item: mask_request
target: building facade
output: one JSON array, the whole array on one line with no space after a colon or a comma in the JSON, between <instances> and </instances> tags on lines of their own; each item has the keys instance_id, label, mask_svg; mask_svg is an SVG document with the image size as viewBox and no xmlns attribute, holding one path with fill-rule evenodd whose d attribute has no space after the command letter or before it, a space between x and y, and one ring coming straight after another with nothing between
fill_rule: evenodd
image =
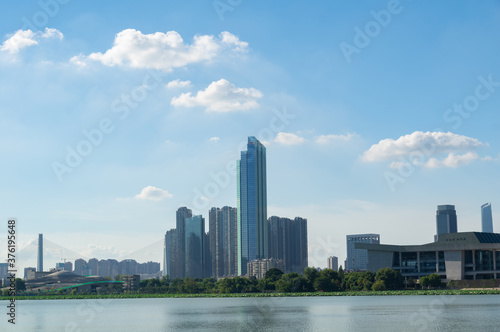
<instances>
[{"instance_id":1,"label":"building facade","mask_svg":"<svg viewBox=\"0 0 500 332\"><path fill-rule=\"evenodd\" d=\"M168 275L172 279L178 278L180 277L176 270L177 264L176 265L177 249L177 236L176 229L172 229L167 231L165 235L164 242L164 276Z\"/></svg>"},{"instance_id":2,"label":"building facade","mask_svg":"<svg viewBox=\"0 0 500 332\"><path fill-rule=\"evenodd\" d=\"M436 227L437 231L435 241L438 240L440 234L455 233L458 231L457 226L457 217L455 207L454 205L438 205L436 213Z\"/></svg>"},{"instance_id":3,"label":"building facade","mask_svg":"<svg viewBox=\"0 0 500 332\"><path fill-rule=\"evenodd\" d=\"M446 233L440 235L437 242L421 245L410 245L406 246L357 243L355 248L367 250L368 254L368 270L374 272L382 268L388 267L400 271L404 278L417 278L434 273L440 275L442 279L451 280L478 279L495 279L500 278L500 233L464 232L462 233Z\"/></svg>"},{"instance_id":4,"label":"building facade","mask_svg":"<svg viewBox=\"0 0 500 332\"><path fill-rule=\"evenodd\" d=\"M186 274L185 268L186 266L185 258L186 254L185 245L185 219L192 217L192 211L186 207L180 207L176 212L176 229L177 239L176 270L178 277L183 278Z\"/></svg>"},{"instance_id":5,"label":"building facade","mask_svg":"<svg viewBox=\"0 0 500 332\"><path fill-rule=\"evenodd\" d=\"M263 279L267 271L273 268L277 268L284 272L285 268L285 260L274 259L272 258L270 259L254 260L247 263L247 268L248 274L246 276L251 277L255 276L258 279Z\"/></svg>"},{"instance_id":6,"label":"building facade","mask_svg":"<svg viewBox=\"0 0 500 332\"><path fill-rule=\"evenodd\" d=\"M334 271L338 271L338 257L334 256L330 256L332 257L328 257L327 262L327 268L332 270Z\"/></svg>"},{"instance_id":7,"label":"building facade","mask_svg":"<svg viewBox=\"0 0 500 332\"><path fill-rule=\"evenodd\" d=\"M307 230L307 219L297 217L292 219L273 216L268 219L269 247L269 257L276 259L285 261L285 268L284 273L296 272L303 275L305 269L308 265L308 253Z\"/></svg>"},{"instance_id":8,"label":"building facade","mask_svg":"<svg viewBox=\"0 0 500 332\"><path fill-rule=\"evenodd\" d=\"M185 218L185 276L192 278L203 278L205 269L205 246L204 242L205 238L205 219L200 215L196 216Z\"/></svg>"},{"instance_id":9,"label":"building facade","mask_svg":"<svg viewBox=\"0 0 500 332\"><path fill-rule=\"evenodd\" d=\"M269 257L268 250L267 205L266 155L266 149L262 143L258 141L254 136L248 138L247 150L241 152L241 159L237 161L237 204L238 218L237 222L238 228L238 275L247 275L247 263L256 259L264 259Z\"/></svg>"},{"instance_id":10,"label":"building facade","mask_svg":"<svg viewBox=\"0 0 500 332\"><path fill-rule=\"evenodd\" d=\"M211 260L211 276L215 278L231 276L237 275L237 210L238 209L226 206L220 209L214 207L209 212L209 249Z\"/></svg>"},{"instance_id":11,"label":"building facade","mask_svg":"<svg viewBox=\"0 0 500 332\"><path fill-rule=\"evenodd\" d=\"M355 247L355 243L365 243L380 244L380 234L358 234L356 235L346 235L347 249L347 256L345 270L350 271L366 271L368 268L368 254L367 250L363 249L358 249Z\"/></svg>"},{"instance_id":12,"label":"building facade","mask_svg":"<svg viewBox=\"0 0 500 332\"><path fill-rule=\"evenodd\" d=\"M493 227L492 214L491 203L487 203L483 205L482 204L481 209L482 233L483 232L493 233Z\"/></svg>"}]
</instances>

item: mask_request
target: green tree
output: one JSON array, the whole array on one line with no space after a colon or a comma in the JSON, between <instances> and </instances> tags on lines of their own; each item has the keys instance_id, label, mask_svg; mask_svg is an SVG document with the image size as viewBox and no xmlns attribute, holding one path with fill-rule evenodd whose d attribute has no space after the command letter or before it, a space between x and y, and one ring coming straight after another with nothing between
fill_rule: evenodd
<instances>
[{"instance_id":1,"label":"green tree","mask_svg":"<svg viewBox=\"0 0 500 332\"><path fill-rule=\"evenodd\" d=\"M270 281L274 283L275 282L281 278L284 273L280 269L276 268L271 268L265 273L264 278L265 279Z\"/></svg>"},{"instance_id":2,"label":"green tree","mask_svg":"<svg viewBox=\"0 0 500 332\"><path fill-rule=\"evenodd\" d=\"M422 288L422 289L427 288L429 287L430 283L429 277L428 276L424 276L419 279L419 283Z\"/></svg>"},{"instance_id":3,"label":"green tree","mask_svg":"<svg viewBox=\"0 0 500 332\"><path fill-rule=\"evenodd\" d=\"M434 273L428 276L429 280L429 286L434 287L441 287L442 282L440 276Z\"/></svg>"},{"instance_id":4,"label":"green tree","mask_svg":"<svg viewBox=\"0 0 500 332\"><path fill-rule=\"evenodd\" d=\"M290 273L284 274L281 279L276 282L276 290L279 292L302 292L307 291L308 287L308 280L304 277L294 272Z\"/></svg>"},{"instance_id":5,"label":"green tree","mask_svg":"<svg viewBox=\"0 0 500 332\"><path fill-rule=\"evenodd\" d=\"M18 278L15 279L15 284L16 292L22 291L26 290L25 280Z\"/></svg>"},{"instance_id":6,"label":"green tree","mask_svg":"<svg viewBox=\"0 0 500 332\"><path fill-rule=\"evenodd\" d=\"M332 279L329 278L325 276L319 276L315 281L313 286L316 291L322 291L329 292L333 291L334 288L333 284Z\"/></svg>"},{"instance_id":7,"label":"green tree","mask_svg":"<svg viewBox=\"0 0 500 332\"><path fill-rule=\"evenodd\" d=\"M403 278L400 272L389 268L383 268L376 272L375 280L383 280L387 290L393 290L402 289L403 287Z\"/></svg>"},{"instance_id":8,"label":"green tree","mask_svg":"<svg viewBox=\"0 0 500 332\"><path fill-rule=\"evenodd\" d=\"M372 288L372 290L375 291L381 291L386 290L386 288L385 284L383 280L377 280L373 283Z\"/></svg>"}]
</instances>

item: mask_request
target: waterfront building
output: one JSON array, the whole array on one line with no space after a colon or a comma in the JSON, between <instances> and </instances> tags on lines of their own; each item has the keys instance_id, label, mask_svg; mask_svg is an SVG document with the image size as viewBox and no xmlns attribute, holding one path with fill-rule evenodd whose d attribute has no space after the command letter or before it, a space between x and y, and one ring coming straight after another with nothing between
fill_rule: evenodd
<instances>
[{"instance_id":1,"label":"waterfront building","mask_svg":"<svg viewBox=\"0 0 500 332\"><path fill-rule=\"evenodd\" d=\"M192 278L203 278L205 269L205 247L204 243L205 237L205 219L200 215L196 216L185 218L185 276Z\"/></svg>"},{"instance_id":2,"label":"waterfront building","mask_svg":"<svg viewBox=\"0 0 500 332\"><path fill-rule=\"evenodd\" d=\"M308 253L307 230L307 219L297 217L293 219L271 216L268 220L269 246L269 256L275 259L284 260L285 268L283 272L287 273L296 272L302 275L308 264Z\"/></svg>"},{"instance_id":3,"label":"waterfront building","mask_svg":"<svg viewBox=\"0 0 500 332\"><path fill-rule=\"evenodd\" d=\"M285 261L283 260L271 258L271 259L254 260L247 263L247 270L248 272L247 277L251 277L254 276L258 279L263 279L267 271L273 268L277 268L284 272L285 270Z\"/></svg>"},{"instance_id":4,"label":"waterfront building","mask_svg":"<svg viewBox=\"0 0 500 332\"><path fill-rule=\"evenodd\" d=\"M327 268L330 269L334 271L338 271L338 257L334 256L329 256L327 260Z\"/></svg>"},{"instance_id":5,"label":"waterfront building","mask_svg":"<svg viewBox=\"0 0 500 332\"><path fill-rule=\"evenodd\" d=\"M176 262L177 254L177 234L176 229L172 229L167 231L165 235L164 242L164 267L163 265L164 271L164 276L168 275L172 279L179 278L181 277L177 271L177 266Z\"/></svg>"},{"instance_id":6,"label":"waterfront building","mask_svg":"<svg viewBox=\"0 0 500 332\"><path fill-rule=\"evenodd\" d=\"M491 203L487 203L483 205L482 204L481 209L482 233L483 232L493 233L493 227L492 214Z\"/></svg>"},{"instance_id":7,"label":"waterfront building","mask_svg":"<svg viewBox=\"0 0 500 332\"><path fill-rule=\"evenodd\" d=\"M248 139L247 150L241 152L241 159L237 161L237 204L238 218L237 222L238 228L238 275L247 275L247 263L256 259L264 259L269 257L268 250L267 204L266 159L266 149L263 144L251 135Z\"/></svg>"},{"instance_id":8,"label":"waterfront building","mask_svg":"<svg viewBox=\"0 0 500 332\"><path fill-rule=\"evenodd\" d=\"M176 272L178 277L182 278L186 275L185 266L186 268L186 263L185 259L186 255L185 234L185 219L192 217L192 210L185 207L180 207L176 212L176 231L177 239L176 268Z\"/></svg>"},{"instance_id":9,"label":"waterfront building","mask_svg":"<svg viewBox=\"0 0 500 332\"><path fill-rule=\"evenodd\" d=\"M476 279L500 279L500 234L476 232L444 233L440 235L437 242L420 245L388 245L364 243L355 243L356 249L362 249L368 251L368 270L374 272L387 267L400 271L404 278L417 278L434 273L440 275L442 279L451 280Z\"/></svg>"},{"instance_id":10,"label":"waterfront building","mask_svg":"<svg viewBox=\"0 0 500 332\"><path fill-rule=\"evenodd\" d=\"M211 259L211 276L214 278L233 276L237 275L237 210L238 209L226 206L220 209L214 207L209 212L209 251Z\"/></svg>"},{"instance_id":11,"label":"waterfront building","mask_svg":"<svg viewBox=\"0 0 500 332\"><path fill-rule=\"evenodd\" d=\"M380 244L380 234L357 234L355 235L346 235L347 249L347 256L345 270L348 271L366 271L368 262L368 255L366 250L362 249L357 249L354 244L357 243L371 243Z\"/></svg>"},{"instance_id":12,"label":"waterfront building","mask_svg":"<svg viewBox=\"0 0 500 332\"><path fill-rule=\"evenodd\" d=\"M458 231L457 226L457 217L455 207L454 205L438 205L436 213L436 225L437 231L435 241L438 240L439 234L455 233Z\"/></svg>"}]
</instances>

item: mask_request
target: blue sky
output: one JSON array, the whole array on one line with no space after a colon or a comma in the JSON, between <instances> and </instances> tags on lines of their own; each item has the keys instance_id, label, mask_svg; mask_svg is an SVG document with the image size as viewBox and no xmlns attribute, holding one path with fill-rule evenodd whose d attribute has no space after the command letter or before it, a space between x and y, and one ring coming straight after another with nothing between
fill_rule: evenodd
<instances>
[{"instance_id":1,"label":"blue sky","mask_svg":"<svg viewBox=\"0 0 500 332\"><path fill-rule=\"evenodd\" d=\"M460 231L480 231L480 204L492 202L494 224L498 220L499 184L500 68L499 61L500 1L473 2L349 1L278 2L250 1L174 1L112 2L52 0L3 3L0 13L0 159L2 218L18 217L21 247L34 242L37 233L44 233L47 239L85 257L161 260L162 235L175 225L175 209L186 205L207 217L210 206L237 205L234 163L248 136L256 136L267 145L268 215L308 218L310 265L326 267L326 257L332 255L345 259L345 234L380 233L382 243L415 244L431 242L435 231L435 212L437 204L456 204ZM55 251L48 254L54 262L71 255ZM21 264L35 265L32 251Z\"/></svg>"}]
</instances>

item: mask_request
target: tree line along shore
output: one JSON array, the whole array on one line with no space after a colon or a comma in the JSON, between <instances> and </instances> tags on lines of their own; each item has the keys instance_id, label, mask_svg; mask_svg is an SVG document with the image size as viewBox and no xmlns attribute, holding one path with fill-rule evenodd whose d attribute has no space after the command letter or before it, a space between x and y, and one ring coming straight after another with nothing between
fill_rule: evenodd
<instances>
[{"instance_id":1,"label":"tree line along shore","mask_svg":"<svg viewBox=\"0 0 500 332\"><path fill-rule=\"evenodd\" d=\"M16 299L75 299L98 298L171 298L214 297L264 297L287 296L326 296L413 295L458 295L481 294L500 294L500 289L456 289L458 284L453 282L446 284L442 283L440 277L434 274L415 280L404 280L400 272L389 268L380 269L377 273L369 272L352 272L346 273L341 269L337 271L326 269L320 271L309 267L304 270L304 275L293 273L284 274L281 270L275 268L267 271L263 279L240 277L226 278L217 280L213 278L195 279L189 278L169 280L168 276L160 279L153 279L141 280L138 291L123 291L121 285L99 289L95 292L78 292L74 289L54 289L44 292L34 292L26 289L24 283L21 279L16 280ZM10 299L7 290L3 290L0 300ZM117 276L118 281L122 276Z\"/></svg>"}]
</instances>

